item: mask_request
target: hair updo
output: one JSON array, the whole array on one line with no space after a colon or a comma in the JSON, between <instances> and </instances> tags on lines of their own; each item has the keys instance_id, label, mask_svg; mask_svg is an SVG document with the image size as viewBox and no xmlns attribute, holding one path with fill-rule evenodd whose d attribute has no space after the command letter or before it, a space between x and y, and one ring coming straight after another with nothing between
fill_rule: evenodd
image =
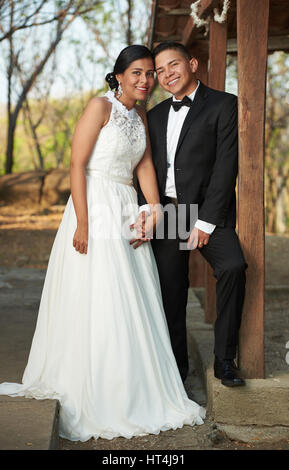
<instances>
[{"instance_id":1,"label":"hair updo","mask_svg":"<svg viewBox=\"0 0 289 470\"><path fill-rule=\"evenodd\" d=\"M115 73L108 73L105 78L106 81L108 82L110 89L117 89L119 85L119 84L116 78Z\"/></svg>"},{"instance_id":2,"label":"hair updo","mask_svg":"<svg viewBox=\"0 0 289 470\"><path fill-rule=\"evenodd\" d=\"M114 90L118 90L119 83L116 78L116 75L124 73L126 69L130 66L131 63L137 60L145 58L151 58L153 62L153 57L151 52L146 46L140 45L132 45L128 46L121 51L115 63L114 67L113 72L107 74L105 78L109 85L110 89Z\"/></svg>"}]
</instances>

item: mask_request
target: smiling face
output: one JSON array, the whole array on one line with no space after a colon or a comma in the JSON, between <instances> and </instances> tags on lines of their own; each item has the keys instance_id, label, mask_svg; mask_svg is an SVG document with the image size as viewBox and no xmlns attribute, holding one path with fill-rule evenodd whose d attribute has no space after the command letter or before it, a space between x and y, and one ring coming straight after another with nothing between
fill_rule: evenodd
<instances>
[{"instance_id":1,"label":"smiling face","mask_svg":"<svg viewBox=\"0 0 289 470\"><path fill-rule=\"evenodd\" d=\"M196 87L197 83L195 75L198 65L197 59L193 58L190 60L183 56L180 51L172 49L166 49L155 56L155 67L159 83L162 88L171 93L177 98L181 100L184 96L192 93Z\"/></svg>"},{"instance_id":2,"label":"smiling face","mask_svg":"<svg viewBox=\"0 0 289 470\"><path fill-rule=\"evenodd\" d=\"M154 67L153 62L151 58L147 57L147 58L140 59L133 61L124 73L115 75L119 83L121 83L122 90L122 97L132 101L139 100L145 100L150 92L151 92L154 84Z\"/></svg>"}]
</instances>

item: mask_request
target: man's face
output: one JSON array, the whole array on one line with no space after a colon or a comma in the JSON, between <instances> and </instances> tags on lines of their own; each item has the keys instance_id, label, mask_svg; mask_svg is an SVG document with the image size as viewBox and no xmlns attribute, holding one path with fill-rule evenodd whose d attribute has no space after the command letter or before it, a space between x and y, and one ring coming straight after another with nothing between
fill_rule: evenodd
<instances>
[{"instance_id":1,"label":"man's face","mask_svg":"<svg viewBox=\"0 0 289 470\"><path fill-rule=\"evenodd\" d=\"M191 59L190 61L177 50L172 49L168 49L159 53L155 58L155 67L159 83L162 88L171 93L178 99L182 99L186 94L190 94L190 90L194 88L196 81L194 74L197 69L198 63L195 58Z\"/></svg>"}]
</instances>

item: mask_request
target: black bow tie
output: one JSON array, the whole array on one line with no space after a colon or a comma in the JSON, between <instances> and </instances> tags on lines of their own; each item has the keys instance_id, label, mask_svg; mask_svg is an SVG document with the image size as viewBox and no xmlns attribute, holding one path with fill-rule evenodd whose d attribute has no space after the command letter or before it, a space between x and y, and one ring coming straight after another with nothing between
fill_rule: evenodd
<instances>
[{"instance_id":1,"label":"black bow tie","mask_svg":"<svg viewBox=\"0 0 289 470\"><path fill-rule=\"evenodd\" d=\"M190 98L187 96L186 96L180 101L174 101L172 100L171 104L173 107L175 112L179 111L179 110L182 106L186 106L190 107L192 106L192 102Z\"/></svg>"}]
</instances>

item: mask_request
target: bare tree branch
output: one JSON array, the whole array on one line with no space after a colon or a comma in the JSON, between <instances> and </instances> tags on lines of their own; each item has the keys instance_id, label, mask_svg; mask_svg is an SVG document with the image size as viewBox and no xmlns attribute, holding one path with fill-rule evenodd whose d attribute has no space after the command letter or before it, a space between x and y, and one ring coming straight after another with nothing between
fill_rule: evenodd
<instances>
[{"instance_id":1,"label":"bare tree branch","mask_svg":"<svg viewBox=\"0 0 289 470\"><path fill-rule=\"evenodd\" d=\"M37 78L41 73L45 65L61 40L64 33L70 25L79 15L91 11L98 2L90 2L88 7L85 0L69 0L64 8L58 14L54 39L49 44L43 57L35 66L31 73L22 84L22 91L18 97L13 113L11 104L12 78L15 69L19 70L18 57L19 51L15 55L13 43L13 34L8 35L9 43L9 55L7 71L8 85L8 103L7 107L8 121L8 131L5 169L6 173L11 173L13 165L14 136L15 132L18 115L27 97L27 95L35 83ZM15 22L15 0L10 0L10 21L9 26L11 31Z\"/></svg>"},{"instance_id":2,"label":"bare tree branch","mask_svg":"<svg viewBox=\"0 0 289 470\"><path fill-rule=\"evenodd\" d=\"M67 14L76 15L84 15L92 10L100 1L92 1L86 8L84 4L82 9L76 5L74 9L72 7L76 1L70 0L64 8L58 11L49 18L41 20L36 20L29 22L32 18L36 18L39 13L43 7L48 2L45 0L41 0L40 4L36 7L34 11L28 15L24 17L23 21L9 26L8 31L5 31L3 25L2 27L0 21L0 28L2 32L2 36L0 36L0 42L7 39L17 31L29 28L36 26L41 26L58 21L62 17L69 15ZM10 1L11 9L14 8L15 1ZM23 14L25 11L24 6L21 10ZM85 4L87 2L76 2ZM3 18L0 17L0 19L3 23ZM7 0L3 0L3 3L7 2ZM72 8L72 12L68 11Z\"/></svg>"}]
</instances>

